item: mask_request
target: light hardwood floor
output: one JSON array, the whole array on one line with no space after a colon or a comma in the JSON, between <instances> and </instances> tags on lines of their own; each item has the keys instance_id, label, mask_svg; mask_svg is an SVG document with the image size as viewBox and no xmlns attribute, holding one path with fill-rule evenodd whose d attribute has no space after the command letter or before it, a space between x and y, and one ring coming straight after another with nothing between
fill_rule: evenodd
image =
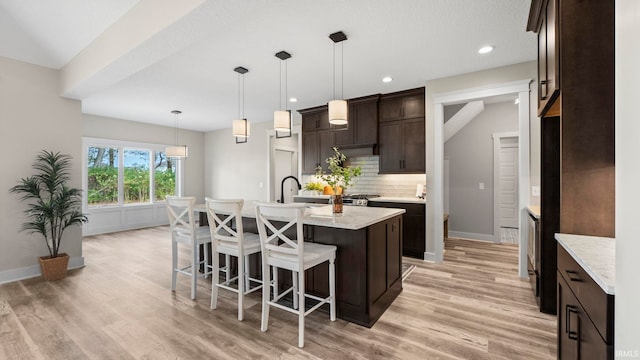
<instances>
[{"instance_id":1,"label":"light hardwood floor","mask_svg":"<svg viewBox=\"0 0 640 360\"><path fill-rule=\"evenodd\" d=\"M340 320L331 323L327 314L315 311L306 318L305 348L297 348L297 317L277 309L272 309L268 333L260 332L260 292L251 294L246 302L245 320L238 323L235 296L221 289L217 310L209 310L211 282L200 278L197 301L189 300L189 282L187 277L179 277L177 293L170 292L170 245L168 227L153 228L84 238L85 268L72 271L66 279L54 283L31 279L0 286L0 359L253 359L258 358L309 359L553 359L556 354L556 317L538 313L528 282L517 277L517 246L451 239L446 241L445 264L436 265L412 259L404 260L417 266L404 282L404 290L373 328L369 329Z\"/></svg>"}]
</instances>

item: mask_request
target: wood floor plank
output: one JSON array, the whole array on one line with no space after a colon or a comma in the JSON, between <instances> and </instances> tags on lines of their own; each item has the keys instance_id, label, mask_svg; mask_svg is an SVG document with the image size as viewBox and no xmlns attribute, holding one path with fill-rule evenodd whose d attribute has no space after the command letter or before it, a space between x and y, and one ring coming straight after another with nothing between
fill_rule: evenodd
<instances>
[{"instance_id":1,"label":"wood floor plank","mask_svg":"<svg viewBox=\"0 0 640 360\"><path fill-rule=\"evenodd\" d=\"M49 283L35 278L0 286L0 359L194 359L198 358L239 359L554 359L556 351L556 317L540 313L537 309L529 282L517 277L518 246L454 239L445 241L445 259L442 265L409 258L403 260L416 266L403 284L403 291L371 329L339 320L331 322L325 312L313 312L306 319L304 349L297 348L297 316L278 309L272 309L267 333L260 331L261 313L261 295L259 290L246 298L244 322L237 322L236 294L220 290L217 310L210 310L211 279L199 279L196 301L189 300L190 286L188 277L179 275L176 293L170 291L171 273L170 267L171 251L168 227L146 229L84 238L85 268L71 271L66 279ZM189 261L188 248L181 248L179 259L183 264Z\"/></svg>"}]
</instances>

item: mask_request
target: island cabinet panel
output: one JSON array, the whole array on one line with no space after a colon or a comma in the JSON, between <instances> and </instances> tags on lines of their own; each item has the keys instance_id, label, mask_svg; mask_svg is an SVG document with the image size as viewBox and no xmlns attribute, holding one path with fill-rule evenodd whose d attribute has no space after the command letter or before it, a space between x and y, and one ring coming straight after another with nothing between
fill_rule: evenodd
<instances>
[{"instance_id":1,"label":"island cabinet panel","mask_svg":"<svg viewBox=\"0 0 640 360\"><path fill-rule=\"evenodd\" d=\"M352 230L315 226L308 226L306 241L336 245L338 249L336 264L336 288L338 317L370 328L384 312L402 290L401 272L402 260L400 250L402 246L402 216L396 217L377 223L360 230ZM320 296L328 296L328 265L324 264L306 272L307 291Z\"/></svg>"}]
</instances>

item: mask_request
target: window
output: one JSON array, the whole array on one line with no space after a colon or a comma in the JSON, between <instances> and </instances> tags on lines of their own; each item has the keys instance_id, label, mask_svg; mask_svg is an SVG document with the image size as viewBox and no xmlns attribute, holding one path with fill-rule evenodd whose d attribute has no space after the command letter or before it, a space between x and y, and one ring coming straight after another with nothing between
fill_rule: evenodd
<instances>
[{"instance_id":1,"label":"window","mask_svg":"<svg viewBox=\"0 0 640 360\"><path fill-rule=\"evenodd\" d=\"M124 150L124 204L139 203L150 203L150 172L149 168L150 151L127 149Z\"/></svg>"},{"instance_id":2,"label":"window","mask_svg":"<svg viewBox=\"0 0 640 360\"><path fill-rule=\"evenodd\" d=\"M166 196L179 194L180 179L179 175L180 161L167 158L164 149L164 145L140 144L111 140L85 138L85 178L83 179L87 204L91 208L95 207L152 204L165 201Z\"/></svg>"},{"instance_id":3,"label":"window","mask_svg":"<svg viewBox=\"0 0 640 360\"><path fill-rule=\"evenodd\" d=\"M88 147L88 157L87 196L88 204L94 206L118 204L118 148L92 147Z\"/></svg>"}]
</instances>

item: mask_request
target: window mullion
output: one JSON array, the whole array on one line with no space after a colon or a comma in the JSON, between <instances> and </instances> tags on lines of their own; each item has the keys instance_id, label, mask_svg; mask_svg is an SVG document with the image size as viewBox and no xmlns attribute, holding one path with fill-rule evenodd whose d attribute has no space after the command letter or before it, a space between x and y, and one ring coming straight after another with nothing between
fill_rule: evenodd
<instances>
[{"instance_id":1,"label":"window mullion","mask_svg":"<svg viewBox=\"0 0 640 360\"><path fill-rule=\"evenodd\" d=\"M118 204L122 206L124 203L124 147L120 146L122 147L118 147Z\"/></svg>"}]
</instances>

